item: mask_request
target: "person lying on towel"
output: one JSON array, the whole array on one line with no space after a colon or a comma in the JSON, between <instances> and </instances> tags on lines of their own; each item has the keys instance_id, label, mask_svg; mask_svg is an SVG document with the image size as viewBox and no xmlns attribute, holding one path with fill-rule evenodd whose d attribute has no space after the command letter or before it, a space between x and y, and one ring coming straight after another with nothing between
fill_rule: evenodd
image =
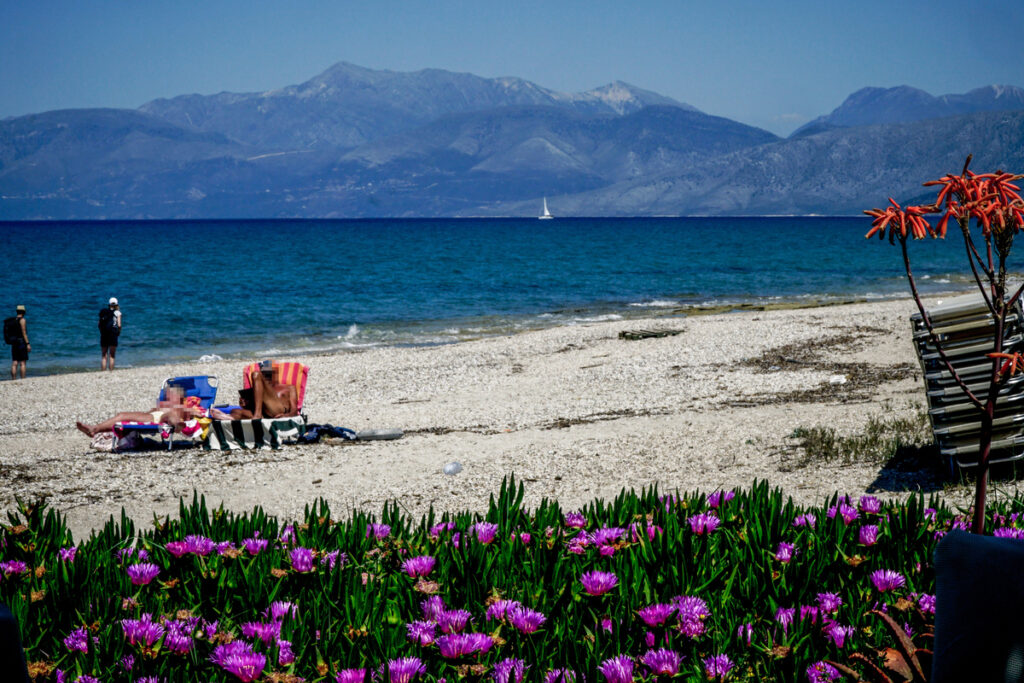
<instances>
[{"instance_id":1,"label":"person lying on towel","mask_svg":"<svg viewBox=\"0 0 1024 683\"><path fill-rule=\"evenodd\" d=\"M90 437L102 432L110 432L114 430L114 425L120 422L153 423L167 424L177 428L189 419L205 416L205 411L192 404L185 405L183 392L177 387L168 387L165 400L159 401L157 406L147 412L122 412L108 419L94 425L89 425L80 421L76 422L76 427Z\"/></svg>"},{"instance_id":2,"label":"person lying on towel","mask_svg":"<svg viewBox=\"0 0 1024 683\"><path fill-rule=\"evenodd\" d=\"M296 386L276 382L272 365L268 362L263 362L258 371L254 371L250 376L252 388L239 391L241 408L231 411L231 418L236 419L267 419L298 416Z\"/></svg>"}]
</instances>

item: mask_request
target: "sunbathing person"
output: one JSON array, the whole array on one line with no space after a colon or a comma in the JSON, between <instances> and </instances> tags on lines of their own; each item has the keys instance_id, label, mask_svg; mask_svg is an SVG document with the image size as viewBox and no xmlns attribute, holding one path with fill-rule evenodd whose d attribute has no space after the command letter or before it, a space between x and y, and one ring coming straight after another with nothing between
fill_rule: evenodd
<instances>
[{"instance_id":1,"label":"sunbathing person","mask_svg":"<svg viewBox=\"0 0 1024 683\"><path fill-rule=\"evenodd\" d=\"M177 428L190 418L203 416L206 412L199 408L183 404L184 397L180 389L176 387L169 387L166 393L166 399L159 402L157 406L147 412L122 412L109 419L93 425L88 425L82 422L76 422L76 427L85 434L91 437L98 433L113 431L114 425L121 422L156 423L167 424Z\"/></svg>"},{"instance_id":2,"label":"sunbathing person","mask_svg":"<svg viewBox=\"0 0 1024 683\"><path fill-rule=\"evenodd\" d=\"M231 411L231 418L236 419L255 419L289 417L298 415L296 386L274 382L274 370L269 362L265 361L258 370L250 374L251 390L239 391L242 408Z\"/></svg>"}]
</instances>

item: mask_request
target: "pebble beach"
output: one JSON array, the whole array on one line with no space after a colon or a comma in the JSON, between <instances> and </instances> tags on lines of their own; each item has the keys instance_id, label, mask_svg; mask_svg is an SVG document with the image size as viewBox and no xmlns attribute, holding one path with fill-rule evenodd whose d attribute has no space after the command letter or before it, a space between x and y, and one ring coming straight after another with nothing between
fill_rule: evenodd
<instances>
[{"instance_id":1,"label":"pebble beach","mask_svg":"<svg viewBox=\"0 0 1024 683\"><path fill-rule=\"evenodd\" d=\"M400 428L405 436L393 441L324 442L272 450L209 452L199 449L114 453L94 451L74 421L96 422L124 410L148 410L165 377L209 373L219 378L218 402L233 401L241 384L242 362L197 363L74 373L0 382L0 505L9 511L21 500L42 499L65 514L78 540L124 510L141 525L156 516L176 515L179 497L204 494L209 505L245 513L256 506L287 519L301 518L305 506L323 497L339 519L355 508L378 514L387 501L397 500L406 512L485 510L489 497L510 473L525 484L527 507L553 497L567 510L627 489L657 486L661 492L726 489L766 480L802 504L820 503L834 493L889 497L937 493L953 504L966 504L969 488L944 484L940 469L927 462L908 469L869 463L812 462L798 467L796 429L827 425L842 434L856 434L872 416L915 416L925 408L923 383L910 338L910 299L807 308L635 319L573 325L432 347L380 347L363 351L293 357L311 367L305 407L309 422L361 430ZM444 474L445 464L461 463L459 474ZM671 333L664 336L629 335L641 331Z\"/></svg>"}]
</instances>

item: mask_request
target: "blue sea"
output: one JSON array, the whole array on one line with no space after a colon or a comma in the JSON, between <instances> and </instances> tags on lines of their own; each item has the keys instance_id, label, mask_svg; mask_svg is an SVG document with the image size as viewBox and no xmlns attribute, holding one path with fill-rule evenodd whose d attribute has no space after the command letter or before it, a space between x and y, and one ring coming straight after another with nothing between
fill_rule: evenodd
<instances>
[{"instance_id":1,"label":"blue sea","mask_svg":"<svg viewBox=\"0 0 1024 683\"><path fill-rule=\"evenodd\" d=\"M682 316L693 306L894 298L909 296L898 246L863 238L870 225L867 218L641 218L633 219L504 219L149 221L0 223L0 256L3 278L0 313L13 316L15 305L26 304L32 348L30 375L99 369L98 313L112 295L119 299L125 324L117 356L119 367L205 359L292 356L324 351L355 351L381 345L434 345L546 327L657 314ZM915 274L925 292L962 290L970 284L963 278L963 248L941 240L913 244Z\"/></svg>"}]
</instances>

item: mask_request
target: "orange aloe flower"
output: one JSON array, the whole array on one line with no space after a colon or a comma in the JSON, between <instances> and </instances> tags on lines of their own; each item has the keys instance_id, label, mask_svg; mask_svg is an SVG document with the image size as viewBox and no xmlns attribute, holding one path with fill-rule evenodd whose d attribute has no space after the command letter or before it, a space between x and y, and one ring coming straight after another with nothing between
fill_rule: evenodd
<instances>
[{"instance_id":1,"label":"orange aloe flower","mask_svg":"<svg viewBox=\"0 0 1024 683\"><path fill-rule=\"evenodd\" d=\"M867 215L875 217L871 229L864 237L869 238L877 233L881 240L884 236L888 226L890 243L898 236L902 240L906 239L909 230L913 239L921 239L929 235L933 237L945 237L945 232L943 228L940 235L922 216L936 211L936 207L930 205L901 207L895 200L890 197L891 206L881 209L874 209L863 211Z\"/></svg>"}]
</instances>

